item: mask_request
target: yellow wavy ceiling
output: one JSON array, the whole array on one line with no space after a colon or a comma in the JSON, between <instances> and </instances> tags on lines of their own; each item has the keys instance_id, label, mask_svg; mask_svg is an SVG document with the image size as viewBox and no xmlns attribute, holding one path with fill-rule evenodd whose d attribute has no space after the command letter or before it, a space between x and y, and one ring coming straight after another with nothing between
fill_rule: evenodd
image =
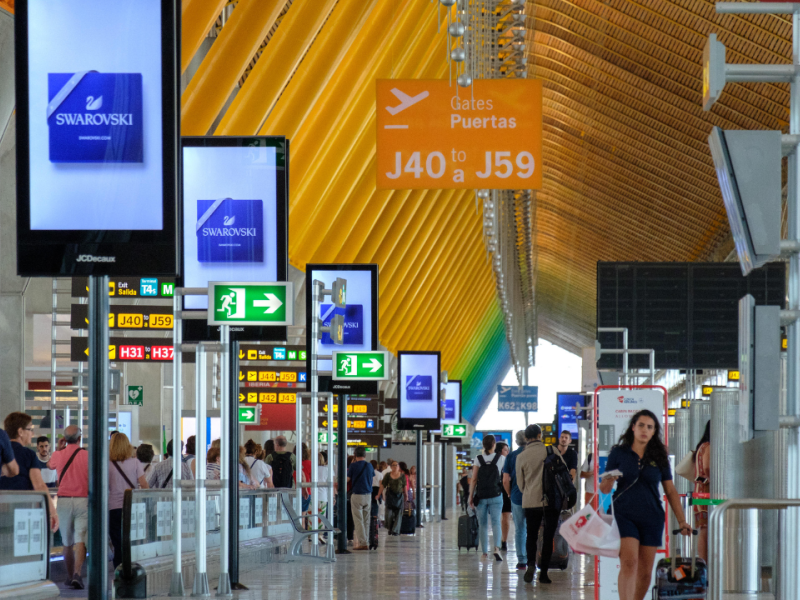
<instances>
[{"instance_id":1,"label":"yellow wavy ceiling","mask_svg":"<svg viewBox=\"0 0 800 600\"><path fill-rule=\"evenodd\" d=\"M183 0L182 66L185 70L213 26L219 32L181 98L183 135L283 134L291 139L290 262L302 270L307 262L374 262L380 264L380 342L390 349L441 349L445 369L470 381L470 401L477 413L508 364L491 273L485 255L472 191L377 191L375 187L375 80L379 78L447 78L446 37L437 20L438 1L423 0L239 0L223 24L218 15L229 4L222 0ZM706 141L712 124L728 128L781 128L787 123L787 86L772 84L730 84L711 113L701 112L701 53L708 34L715 31L728 47L728 62L786 62L790 54L791 25L781 16L716 16L712 3L704 0L543 0L527 3L529 75L544 81L544 185L538 196L537 222L538 258L537 291L540 335L574 352L594 339L596 261L601 260L709 260L728 252L729 231Z\"/></svg>"}]
</instances>

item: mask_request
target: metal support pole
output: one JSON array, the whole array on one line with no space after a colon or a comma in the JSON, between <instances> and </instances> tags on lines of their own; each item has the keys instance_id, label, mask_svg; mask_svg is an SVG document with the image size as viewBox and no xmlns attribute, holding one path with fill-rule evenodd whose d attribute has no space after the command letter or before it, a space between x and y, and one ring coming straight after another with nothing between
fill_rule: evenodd
<instances>
[{"instance_id":1,"label":"metal support pole","mask_svg":"<svg viewBox=\"0 0 800 600\"><path fill-rule=\"evenodd\" d=\"M428 481L427 472L427 463L428 459L427 442L422 445L422 460L421 465L418 465L417 471L418 469L417 477L418 483L421 482L420 489L420 509L425 516L427 509L427 485Z\"/></svg>"},{"instance_id":2,"label":"metal support pole","mask_svg":"<svg viewBox=\"0 0 800 600\"><path fill-rule=\"evenodd\" d=\"M294 453L295 455L295 510L297 515L302 515L302 491L301 482L303 482L302 465L302 424L303 420L302 401L301 397L296 397L296 405L295 409L296 415L296 441Z\"/></svg>"},{"instance_id":3,"label":"metal support pole","mask_svg":"<svg viewBox=\"0 0 800 600\"><path fill-rule=\"evenodd\" d=\"M338 476L338 499L337 504L339 528L341 532L339 536L338 545L338 553L350 553L347 549L347 532L348 528L347 509L347 433L346 429L347 419L348 396L344 395L339 395L338 410L338 465L339 469ZM341 417L345 414L345 418Z\"/></svg>"},{"instance_id":4,"label":"metal support pole","mask_svg":"<svg viewBox=\"0 0 800 600\"><path fill-rule=\"evenodd\" d=\"M322 292L324 285L321 281L313 280L312 295L311 339L310 347L311 351L311 371L309 375L311 398L311 421L310 425L311 431L310 447L311 453L311 481L317 483L319 478L318 463L319 451L318 428L319 403L318 396L319 386L317 356L317 348L319 337L319 307L322 300ZM311 510L312 514L318 513L319 503L318 487L314 487L311 491ZM319 535L313 535L311 539L313 549L312 554L317 555L319 540ZM311 524L312 529L318 529L320 525L319 518L313 517ZM329 416L328 427L332 427ZM330 414L330 401L328 405ZM329 467L329 473L333 473Z\"/></svg>"},{"instance_id":5,"label":"metal support pole","mask_svg":"<svg viewBox=\"0 0 800 600\"><path fill-rule=\"evenodd\" d=\"M236 447L236 458L233 457L232 448L233 441L230 437L233 408L231 392L231 380L238 382L238 374L231 371L230 363L234 358L238 361L238 347L235 353L230 349L230 335L229 326L224 325L220 327L220 341L223 346L221 360L222 365L221 380L220 416L221 423L220 464L221 489L220 494L221 511L220 520L220 572L216 596L227 597L232 595L229 568L231 560L231 537L236 545L234 551L238 550L238 509L231 510L231 503L235 508L238 501L238 443ZM238 422L235 433L238 442ZM237 530L233 532L231 521ZM232 397L238 399L238 388L237 396Z\"/></svg>"},{"instance_id":6,"label":"metal support pole","mask_svg":"<svg viewBox=\"0 0 800 600\"><path fill-rule=\"evenodd\" d=\"M416 462L418 473L417 472L415 495L414 499L417 505L416 520L416 527L422 527L422 515L423 505L420 500L421 497L420 492L420 467L422 463L422 432L418 430L416 433Z\"/></svg>"},{"instance_id":7,"label":"metal support pole","mask_svg":"<svg viewBox=\"0 0 800 600\"><path fill-rule=\"evenodd\" d=\"M238 415L238 401L239 341L230 341L230 330L228 330L226 342L229 348L227 365L228 375L228 391L227 402L224 408L228 417L228 441L230 450L229 459L229 478L228 482L229 498L229 513L228 517L229 531L228 545L229 549L229 574L232 590L248 589L239 583L239 505L240 501L238 476L239 472L239 464L238 460L240 441Z\"/></svg>"},{"instance_id":8,"label":"metal support pole","mask_svg":"<svg viewBox=\"0 0 800 600\"><path fill-rule=\"evenodd\" d=\"M51 325L51 385L50 393L51 397L50 416L51 424L50 422L51 435L50 442L54 451L57 445L56 432L56 387L57 379L56 375L57 367L57 362L56 355L58 351L56 343L57 332L56 331L58 284L57 278L53 278L52 283L52 297L53 307ZM83 385L83 381L79 381L79 387Z\"/></svg>"},{"instance_id":9,"label":"metal support pole","mask_svg":"<svg viewBox=\"0 0 800 600\"><path fill-rule=\"evenodd\" d=\"M104 599L108 597L108 569L107 556L108 524L108 481L109 447L107 434L108 426L109 383L108 378L109 367L108 352L109 337L108 328L109 299L108 294L108 277L89 276L89 425L92 441L88 449L89 485L88 510L89 519L88 538L88 597L94 599Z\"/></svg>"},{"instance_id":10,"label":"metal support pole","mask_svg":"<svg viewBox=\"0 0 800 600\"><path fill-rule=\"evenodd\" d=\"M173 495L172 524L173 568L169 596L184 597L184 587L182 575L182 502L180 481L182 472L181 455L182 371L182 322L181 318L182 294L177 289L173 299L173 345L172 436L173 451L171 456L172 466L172 491Z\"/></svg>"},{"instance_id":11,"label":"metal support pole","mask_svg":"<svg viewBox=\"0 0 800 600\"><path fill-rule=\"evenodd\" d=\"M450 447L443 442L440 443L441 462L441 486L440 490L441 498L441 520L447 520L446 514L448 493L449 485L448 487L447 466L447 451Z\"/></svg>"},{"instance_id":12,"label":"metal support pole","mask_svg":"<svg viewBox=\"0 0 800 600\"><path fill-rule=\"evenodd\" d=\"M206 554L207 550L206 511L207 500L205 488L206 474L207 430L206 423L207 419L206 400L206 354L203 347L200 343L196 350L195 377L196 452L195 501L195 511L196 565L193 585L192 596L209 597Z\"/></svg>"}]
</instances>

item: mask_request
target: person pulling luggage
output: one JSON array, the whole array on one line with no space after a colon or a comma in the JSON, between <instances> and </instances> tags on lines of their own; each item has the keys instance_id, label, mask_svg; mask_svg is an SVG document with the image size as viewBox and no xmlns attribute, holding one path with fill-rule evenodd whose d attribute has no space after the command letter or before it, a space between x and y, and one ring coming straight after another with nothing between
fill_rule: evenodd
<instances>
[{"instance_id":1,"label":"person pulling luggage","mask_svg":"<svg viewBox=\"0 0 800 600\"><path fill-rule=\"evenodd\" d=\"M501 485L503 469L506 457L496 452L496 445L494 436L490 434L483 438L483 453L475 458L473 468L473 476L470 485L470 492L469 505L473 510L477 510L481 547L483 553L482 558L488 559L488 522L491 517L494 546L494 557L497 562L502 562L503 558L499 555L501 543L501 526L500 522L503 502Z\"/></svg>"},{"instance_id":2,"label":"person pulling luggage","mask_svg":"<svg viewBox=\"0 0 800 600\"><path fill-rule=\"evenodd\" d=\"M679 524L680 532L684 535L690 535L692 531L685 518L678 494L673 484L667 451L661 438L661 426L655 414L648 410L642 410L633 415L626 430L611 451L605 469L607 473L616 470L623 472L621 477L604 477L598 486L603 494L611 493L615 481L620 480L613 497L615 518L621 538L618 586L620 600L643 600L650 585L656 551L662 544L665 517L659 485L663 486L664 492Z\"/></svg>"}]
</instances>

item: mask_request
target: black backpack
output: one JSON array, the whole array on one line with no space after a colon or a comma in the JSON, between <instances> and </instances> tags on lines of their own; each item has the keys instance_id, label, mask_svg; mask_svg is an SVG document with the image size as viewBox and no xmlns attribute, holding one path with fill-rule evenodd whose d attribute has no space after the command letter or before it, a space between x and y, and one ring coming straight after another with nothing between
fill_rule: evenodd
<instances>
[{"instance_id":1,"label":"black backpack","mask_svg":"<svg viewBox=\"0 0 800 600\"><path fill-rule=\"evenodd\" d=\"M282 453L273 452L271 466L273 470L273 483L276 488L291 488L293 481L293 472L291 456L288 452Z\"/></svg>"},{"instance_id":2,"label":"black backpack","mask_svg":"<svg viewBox=\"0 0 800 600\"><path fill-rule=\"evenodd\" d=\"M543 469L543 491L549 509L568 510L575 506L577 499L577 492L567 467L561 457L554 452L552 447L548 446Z\"/></svg>"},{"instance_id":3,"label":"black backpack","mask_svg":"<svg viewBox=\"0 0 800 600\"><path fill-rule=\"evenodd\" d=\"M477 457L480 464L474 497L478 499L488 499L497 497L501 495L501 483L499 470L496 465L500 457L500 453L496 453L494 459L488 464L481 454Z\"/></svg>"}]
</instances>

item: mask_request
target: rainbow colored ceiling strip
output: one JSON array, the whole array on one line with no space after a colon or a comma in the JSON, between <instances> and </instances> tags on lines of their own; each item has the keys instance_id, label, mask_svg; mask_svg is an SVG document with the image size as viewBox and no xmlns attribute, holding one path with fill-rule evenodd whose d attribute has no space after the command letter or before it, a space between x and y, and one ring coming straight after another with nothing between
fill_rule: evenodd
<instances>
[{"instance_id":1,"label":"rainbow colored ceiling strip","mask_svg":"<svg viewBox=\"0 0 800 600\"><path fill-rule=\"evenodd\" d=\"M454 379L462 380L462 419L475 426L496 393L497 385L501 383L511 366L510 354L506 340L502 314L496 303L492 303L486 312L472 339L457 361L450 375Z\"/></svg>"}]
</instances>

